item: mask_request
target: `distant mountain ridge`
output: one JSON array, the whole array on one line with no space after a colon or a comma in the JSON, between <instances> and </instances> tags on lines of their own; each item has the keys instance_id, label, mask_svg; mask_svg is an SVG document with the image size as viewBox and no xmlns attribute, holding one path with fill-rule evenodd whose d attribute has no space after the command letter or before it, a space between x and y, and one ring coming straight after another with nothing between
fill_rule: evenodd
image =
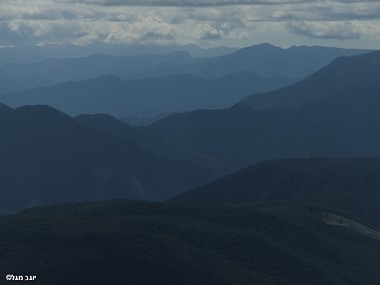
<instances>
[{"instance_id":1,"label":"distant mountain ridge","mask_svg":"<svg viewBox=\"0 0 380 285\"><path fill-rule=\"evenodd\" d=\"M67 82L47 87L40 87L15 93L0 95L0 101L13 107L18 107L26 105L46 104L72 116L83 114L105 113L120 118L129 116L134 117L152 117L164 113L183 112L198 109L216 109L229 107L253 92L266 91L286 86L294 82L288 79L281 77L265 79L250 71L235 74L231 74L219 79L209 80L191 75L185 75L175 74L157 78L148 78L137 80L124 80L118 77L109 75L83 81Z\"/></svg>"},{"instance_id":2,"label":"distant mountain ridge","mask_svg":"<svg viewBox=\"0 0 380 285\"><path fill-rule=\"evenodd\" d=\"M0 79L5 83L10 82L9 86L6 85L2 87L1 92L9 92L22 90L38 86L38 81L33 83L33 79L38 79L44 84L39 86L50 85L70 81L78 81L106 75L117 75L128 70L135 72L141 69L144 69L165 63L176 65L184 64L193 60L188 52L180 52L158 55L122 56L113 56L102 54L97 54L78 58L50 59L40 62L26 64L14 63L8 63L0 66ZM25 86L19 85L24 82ZM19 86L16 85L18 82Z\"/></svg>"},{"instance_id":3,"label":"distant mountain ridge","mask_svg":"<svg viewBox=\"0 0 380 285\"><path fill-rule=\"evenodd\" d=\"M184 51L190 53L192 57L196 58L201 57L205 57L218 56L236 51L239 48L222 46L210 48L204 48L194 44L182 45L152 45L134 44L130 45L106 43L91 44L87 44L85 47L70 44L66 45L48 45L43 47L32 45L19 45L16 47L4 47L0 49L0 64L11 63L33 63L43 61L51 58L55 58L59 59L84 57L100 53L115 56L127 56L156 55L166 54L180 51Z\"/></svg>"},{"instance_id":4,"label":"distant mountain ridge","mask_svg":"<svg viewBox=\"0 0 380 285\"><path fill-rule=\"evenodd\" d=\"M368 50L345 49L313 46L293 46L289 48L283 48L268 44L259 44L240 49L232 53L218 57L210 58L198 63L190 63L185 65L179 66L180 72L196 75L208 78L217 78L233 72L238 72L250 70L261 76L266 77L284 76L294 79L302 79L328 64L337 57L344 56L352 56L367 53Z\"/></svg>"},{"instance_id":5,"label":"distant mountain ridge","mask_svg":"<svg viewBox=\"0 0 380 285\"><path fill-rule=\"evenodd\" d=\"M188 74L208 79L216 79L230 74L251 71L264 78L285 77L294 80L300 80L328 64L337 57L354 55L368 52L364 50L345 49L322 47L292 47L285 49L268 44L260 44L236 50L232 49L230 54L209 57L201 58L194 58L186 51L180 50L159 54L155 53L131 56L113 56L98 54L79 58L61 59L51 59L39 62L24 64L9 64L0 65L0 93L19 91L30 88L60 83L71 80L78 81L110 74L127 79L140 79L150 77L159 77L174 74Z\"/></svg>"}]
</instances>

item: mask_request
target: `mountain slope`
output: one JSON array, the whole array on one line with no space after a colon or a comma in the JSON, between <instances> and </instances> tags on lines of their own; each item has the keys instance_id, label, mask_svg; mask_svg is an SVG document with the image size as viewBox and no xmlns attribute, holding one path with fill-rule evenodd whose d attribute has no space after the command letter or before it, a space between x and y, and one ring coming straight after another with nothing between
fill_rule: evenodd
<instances>
[{"instance_id":1,"label":"mountain slope","mask_svg":"<svg viewBox=\"0 0 380 285\"><path fill-rule=\"evenodd\" d=\"M204 203L208 204L213 203L230 204L255 203L263 201L296 199L306 197L320 196L332 194L345 194L355 192L369 192L380 193L380 159L376 158L360 159L342 159L320 158L312 158L308 159L300 159L278 160L259 163L239 171L235 173L210 183L190 192L184 193L171 200L189 203Z\"/></svg>"},{"instance_id":2,"label":"mountain slope","mask_svg":"<svg viewBox=\"0 0 380 285\"><path fill-rule=\"evenodd\" d=\"M327 223L326 217L336 215L342 217L342 221L346 219L370 229L375 232L380 230L380 219L378 214L380 209L380 158L344 159L320 158L311 158L309 159L295 159L268 161L255 164L239 171L193 190L179 195L169 200L173 203L192 204L223 204L248 205L262 211L306 225L310 225L310 218L315 217Z\"/></svg>"},{"instance_id":3,"label":"mountain slope","mask_svg":"<svg viewBox=\"0 0 380 285\"><path fill-rule=\"evenodd\" d=\"M369 87L367 88L353 88L347 89L331 97L290 109L284 111L264 112L268 117L276 118L277 121L295 126L303 133L324 145L328 146L330 152L338 156L346 156L350 157L355 156L363 157L370 156L380 156L380 133L376 127L380 122L380 114L378 111L380 107L380 87Z\"/></svg>"},{"instance_id":4,"label":"mountain slope","mask_svg":"<svg viewBox=\"0 0 380 285\"><path fill-rule=\"evenodd\" d=\"M380 76L380 50L362 55L347 57L342 57L338 58L328 65L304 80L286 88L266 93L253 94L242 101L250 105L256 109L260 110L277 107L288 107L297 106L307 102L329 97L337 93L354 88L361 88L380 87L378 79Z\"/></svg>"}]
</instances>

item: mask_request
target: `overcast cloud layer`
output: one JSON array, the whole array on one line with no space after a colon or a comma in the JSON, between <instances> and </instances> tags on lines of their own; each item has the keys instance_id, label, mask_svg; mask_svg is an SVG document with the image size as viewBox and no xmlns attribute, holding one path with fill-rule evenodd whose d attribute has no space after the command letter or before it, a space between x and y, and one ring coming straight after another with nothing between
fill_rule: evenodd
<instances>
[{"instance_id":1,"label":"overcast cloud layer","mask_svg":"<svg viewBox=\"0 0 380 285\"><path fill-rule=\"evenodd\" d=\"M329 0L184 0L25 0L0 0L0 46L16 46L22 44L36 44L41 45L57 43L73 43L79 45L100 42L158 44L181 44L194 43L204 46L244 46L265 42L284 46L305 44L368 48L377 49L380 45L380 1Z\"/></svg>"}]
</instances>

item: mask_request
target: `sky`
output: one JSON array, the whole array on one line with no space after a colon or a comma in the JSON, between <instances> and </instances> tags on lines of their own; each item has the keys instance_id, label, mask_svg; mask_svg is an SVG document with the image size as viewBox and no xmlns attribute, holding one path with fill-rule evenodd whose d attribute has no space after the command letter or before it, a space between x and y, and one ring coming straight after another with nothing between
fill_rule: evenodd
<instances>
[{"instance_id":1,"label":"sky","mask_svg":"<svg viewBox=\"0 0 380 285\"><path fill-rule=\"evenodd\" d=\"M72 44L83 46L96 43L138 44L158 44L162 45L195 43L203 47L227 46L242 47L262 43L269 43L284 47L295 45L314 45L356 48L380 49L380 0L366 1L344 0L0 0L0 46L38 45L43 46L54 44Z\"/></svg>"}]
</instances>

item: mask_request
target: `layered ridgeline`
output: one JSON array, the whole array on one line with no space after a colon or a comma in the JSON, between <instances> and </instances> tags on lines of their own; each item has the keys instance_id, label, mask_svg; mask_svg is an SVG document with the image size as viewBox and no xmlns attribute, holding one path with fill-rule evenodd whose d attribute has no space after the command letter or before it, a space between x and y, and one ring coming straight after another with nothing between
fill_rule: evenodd
<instances>
[{"instance_id":1,"label":"layered ridgeline","mask_svg":"<svg viewBox=\"0 0 380 285\"><path fill-rule=\"evenodd\" d=\"M10 92L39 86L43 86L55 84L67 81L78 81L111 74L116 75L126 71L136 72L155 66L165 64L172 64L174 65L187 63L193 60L191 56L185 52L175 52L161 55L118 56L113 56L102 54L97 54L84 57L72 58L52 58L41 62L27 63L7 63L0 66L0 82L2 83L1 92Z\"/></svg>"},{"instance_id":2,"label":"layered ridgeline","mask_svg":"<svg viewBox=\"0 0 380 285\"><path fill-rule=\"evenodd\" d=\"M285 49L266 44L244 48L228 55L210 58L194 59L186 52L179 52L161 55L119 56L96 55L82 58L60 59L51 59L43 62L30 64L7 64L0 67L0 101L13 107L18 107L29 104L45 104L58 109L70 115L77 115L85 113L106 113L120 118L124 118L129 122L135 122L137 118L149 118L168 113L189 111L199 109L214 109L227 108L252 93L264 92L288 86L301 78L305 77L327 64L337 57L364 53L364 50L355 50L318 47L293 47Z\"/></svg>"},{"instance_id":3,"label":"layered ridgeline","mask_svg":"<svg viewBox=\"0 0 380 285\"><path fill-rule=\"evenodd\" d=\"M380 52L373 52L364 55L339 59L309 78L290 87L275 92L279 98L282 97L290 102L295 98L301 98L305 103L289 108L273 108L262 111L255 110L250 98L228 109L211 111L204 110L170 116L161 120L146 128L147 131L164 134L197 151L235 168L246 166L259 161L274 159L296 157L325 156L350 157L359 156L380 156L380 131L377 127L380 123L380 88L378 78L380 78ZM303 90L312 90L316 88L321 88L320 99L308 96ZM342 74L350 80L336 80L334 74L338 77ZM324 78L319 81L314 78ZM293 89L298 91L288 93ZM302 90L297 88L303 86Z\"/></svg>"},{"instance_id":4,"label":"layered ridgeline","mask_svg":"<svg viewBox=\"0 0 380 285\"><path fill-rule=\"evenodd\" d=\"M71 80L77 81L110 74L119 76L125 79L138 79L150 77L158 77L173 74L189 74L206 78L219 78L230 74L251 71L265 78L278 77L286 77L294 79L299 79L309 75L329 63L337 57L354 55L366 52L365 50L346 49L322 47L293 47L284 49L267 44L260 44L241 49L226 55L202 58L193 58L189 53L182 50L190 50L185 47L178 47L176 52L167 52L163 54L157 54L158 48L141 54L141 48L138 56L114 56L99 54L94 50L95 55L65 59L49 59L44 61L31 63L8 63L0 66L0 78L1 86L0 92L9 92L33 87L59 83ZM225 48L223 53L228 53ZM2 49L2 53L8 49ZM191 51L193 56L197 54Z\"/></svg>"},{"instance_id":5,"label":"layered ridgeline","mask_svg":"<svg viewBox=\"0 0 380 285\"><path fill-rule=\"evenodd\" d=\"M47 106L35 106L23 107L14 110L1 104L0 113L0 128L2 135L0 143L0 186L1 192L0 209L16 210L35 205L79 201L118 198L157 200L162 200L209 180L215 175L212 163L202 163L202 157L196 157L191 161L185 159L186 154L181 157L171 158L161 150L161 155L157 152L153 153L137 143L125 138L118 137L90 128L58 111Z\"/></svg>"},{"instance_id":6,"label":"layered ridgeline","mask_svg":"<svg viewBox=\"0 0 380 285\"><path fill-rule=\"evenodd\" d=\"M36 284L72 284L74 279L75 284L187 284L191 285L256 284L326 284L330 285L345 284L372 285L380 283L379 245L380 241L347 228L329 225L317 216L308 217L307 225L260 212L248 207L203 207L120 201L73 204L30 209L17 215L0 217L0 228L1 256L7 257L0 260L0 275L29 273L37 277Z\"/></svg>"},{"instance_id":7,"label":"layered ridgeline","mask_svg":"<svg viewBox=\"0 0 380 285\"><path fill-rule=\"evenodd\" d=\"M378 52L370 53L373 63L366 73L369 82L365 87L355 86L322 99L291 108L257 111L245 103L238 104L228 109L211 111L204 110L170 116L148 127L132 128L108 116L95 116L79 117L75 120L48 107L26 107L14 110L4 105L1 109L1 129L4 137L1 143L2 158L1 163L1 187L3 194L1 208L20 209L31 205L96 199L123 198L161 200L199 185L228 172L263 160L294 157L329 156L343 157L380 156L380 133L377 126L380 122L380 93L376 83ZM354 61L368 61L368 54L360 57L352 57ZM333 85L326 81L325 85Z\"/></svg>"},{"instance_id":8,"label":"layered ridgeline","mask_svg":"<svg viewBox=\"0 0 380 285\"><path fill-rule=\"evenodd\" d=\"M105 113L119 118L130 117L141 117L149 118L165 113L182 112L205 108L212 109L226 108L236 103L253 92L267 91L287 86L294 82L285 78L274 78L266 79L250 71L235 74L231 74L219 79L210 80L190 75L173 75L155 78L148 78L137 80L124 80L118 77L109 75L83 81L67 82L56 85L31 89L15 93L0 95L0 100L4 103L13 107L41 104L48 105L72 116L83 114Z\"/></svg>"}]
</instances>

